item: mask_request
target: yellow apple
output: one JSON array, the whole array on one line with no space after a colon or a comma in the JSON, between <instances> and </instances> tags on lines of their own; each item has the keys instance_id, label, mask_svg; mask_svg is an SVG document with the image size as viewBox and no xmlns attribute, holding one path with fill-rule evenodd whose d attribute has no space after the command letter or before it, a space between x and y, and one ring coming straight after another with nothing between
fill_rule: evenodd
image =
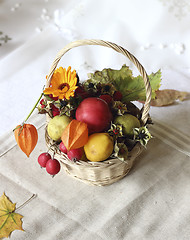
<instances>
[{"instance_id":1,"label":"yellow apple","mask_svg":"<svg viewBox=\"0 0 190 240\"><path fill-rule=\"evenodd\" d=\"M61 138L63 132L67 126L71 121L71 118L65 115L59 116L61 115L58 115L54 117L49 121L47 128L48 135L55 141L59 141Z\"/></svg>"}]
</instances>

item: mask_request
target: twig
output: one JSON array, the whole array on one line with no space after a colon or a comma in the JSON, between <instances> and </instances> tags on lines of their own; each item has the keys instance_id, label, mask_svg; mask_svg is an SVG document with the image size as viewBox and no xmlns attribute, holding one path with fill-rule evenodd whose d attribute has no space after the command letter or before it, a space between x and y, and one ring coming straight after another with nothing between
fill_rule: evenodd
<instances>
[{"instance_id":1,"label":"twig","mask_svg":"<svg viewBox=\"0 0 190 240\"><path fill-rule=\"evenodd\" d=\"M37 194L33 194L30 198L21 205L15 209L18 210L19 209L20 210L22 208L32 200L37 197Z\"/></svg>"},{"instance_id":2,"label":"twig","mask_svg":"<svg viewBox=\"0 0 190 240\"><path fill-rule=\"evenodd\" d=\"M35 109L43 95L43 94L42 92L36 103L29 114L24 121L25 123L27 121Z\"/></svg>"}]
</instances>

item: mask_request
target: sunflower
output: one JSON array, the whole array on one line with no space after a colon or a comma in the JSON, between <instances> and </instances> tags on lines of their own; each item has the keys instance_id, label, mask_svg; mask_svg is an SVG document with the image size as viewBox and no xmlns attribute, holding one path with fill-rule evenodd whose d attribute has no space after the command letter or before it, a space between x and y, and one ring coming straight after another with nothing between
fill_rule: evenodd
<instances>
[{"instance_id":1,"label":"sunflower","mask_svg":"<svg viewBox=\"0 0 190 240\"><path fill-rule=\"evenodd\" d=\"M79 86L76 86L77 82L76 72L74 69L72 73L70 65L66 71L66 69L61 67L55 70L51 80L51 84L50 87L44 89L46 90L42 91L47 95L51 94L54 96L52 97L57 97L60 99L67 99L67 100L71 99L69 98L74 96L74 93L75 89Z\"/></svg>"}]
</instances>

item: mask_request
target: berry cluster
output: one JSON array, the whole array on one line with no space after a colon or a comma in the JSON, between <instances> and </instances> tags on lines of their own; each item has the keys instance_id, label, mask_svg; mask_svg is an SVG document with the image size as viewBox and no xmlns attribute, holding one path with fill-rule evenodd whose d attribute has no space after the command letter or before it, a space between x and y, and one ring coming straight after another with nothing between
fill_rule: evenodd
<instances>
[{"instance_id":1,"label":"berry cluster","mask_svg":"<svg viewBox=\"0 0 190 240\"><path fill-rule=\"evenodd\" d=\"M47 102L47 100L45 99L41 99L40 104L38 108L39 112L42 113L46 113L47 109L46 109L48 105ZM53 103L50 104L52 115L53 117L59 115L60 113L59 107L58 109ZM59 99L57 98L56 98L51 95L49 95L49 97L52 101L56 101Z\"/></svg>"},{"instance_id":2,"label":"berry cluster","mask_svg":"<svg viewBox=\"0 0 190 240\"><path fill-rule=\"evenodd\" d=\"M43 152L45 153L40 154L38 158L38 162L39 164L42 168L46 168L47 173L50 173L48 174L52 175L52 177L56 175L60 170L61 167L59 161L56 159L52 158L50 154L47 152Z\"/></svg>"},{"instance_id":3,"label":"berry cluster","mask_svg":"<svg viewBox=\"0 0 190 240\"><path fill-rule=\"evenodd\" d=\"M61 168L60 162L56 159L54 157L52 158L50 154L47 152L43 152L45 153L41 153L38 158L38 162L41 167L46 169L47 173L49 173L53 177L57 174L58 174ZM59 145L59 148L62 153L67 154L67 155L70 160L75 162L76 161L80 160L82 157L84 152L83 148L73 149L72 149L68 151L62 141Z\"/></svg>"}]
</instances>

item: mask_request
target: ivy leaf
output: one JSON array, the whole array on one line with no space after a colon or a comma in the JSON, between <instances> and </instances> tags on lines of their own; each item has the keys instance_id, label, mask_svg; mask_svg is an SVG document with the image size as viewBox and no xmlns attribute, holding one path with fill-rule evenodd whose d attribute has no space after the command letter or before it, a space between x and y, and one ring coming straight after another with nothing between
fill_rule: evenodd
<instances>
[{"instance_id":1,"label":"ivy leaf","mask_svg":"<svg viewBox=\"0 0 190 240\"><path fill-rule=\"evenodd\" d=\"M21 220L23 216L17 213L15 213L16 205L15 203L13 204L4 193L3 194L0 198L0 238L7 237L9 237L10 233L15 230L20 230L24 231L22 227L22 220Z\"/></svg>"},{"instance_id":2,"label":"ivy leaf","mask_svg":"<svg viewBox=\"0 0 190 240\"><path fill-rule=\"evenodd\" d=\"M125 65L124 64L120 70L115 70L110 68L106 69L104 69L101 71L97 71L93 74L89 75L91 83L98 83L96 82L105 83L110 83L114 85L117 90L121 92L123 96L122 101L126 102L129 101L138 101L136 100L142 101L146 99L146 92L143 79L140 75L136 77L133 76L132 72L129 68L129 67ZM159 70L155 73L149 74L149 78L152 89L152 99L154 99L156 95L155 96L155 91L159 89L161 80L161 71Z\"/></svg>"}]
</instances>

